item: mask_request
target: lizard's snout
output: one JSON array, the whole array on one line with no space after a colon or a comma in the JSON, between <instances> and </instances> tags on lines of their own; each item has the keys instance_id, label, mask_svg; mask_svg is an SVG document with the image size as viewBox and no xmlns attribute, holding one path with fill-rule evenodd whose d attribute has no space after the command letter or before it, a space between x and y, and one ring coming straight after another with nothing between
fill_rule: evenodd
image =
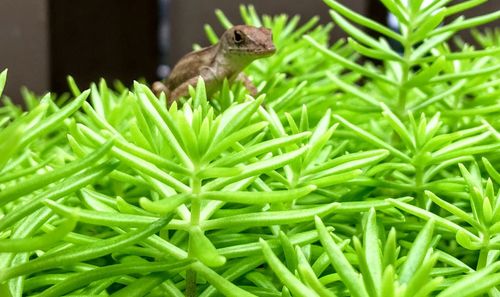
<instances>
[{"instance_id":1,"label":"lizard's snout","mask_svg":"<svg viewBox=\"0 0 500 297\"><path fill-rule=\"evenodd\" d=\"M273 44L272 46L268 46L263 50L264 54L268 55L272 55L276 52L276 48Z\"/></svg>"}]
</instances>

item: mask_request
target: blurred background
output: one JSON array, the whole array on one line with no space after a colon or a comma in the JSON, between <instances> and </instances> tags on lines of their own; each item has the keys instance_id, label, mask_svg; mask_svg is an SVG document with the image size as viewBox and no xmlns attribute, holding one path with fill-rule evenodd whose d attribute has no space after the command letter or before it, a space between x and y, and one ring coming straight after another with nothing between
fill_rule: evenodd
<instances>
[{"instance_id":1,"label":"blurred background","mask_svg":"<svg viewBox=\"0 0 500 297\"><path fill-rule=\"evenodd\" d=\"M260 14L277 14L300 15L303 22L316 15L320 16L322 24L330 21L327 6L320 0L301 1L279 0L251 0L245 1L223 0L212 1L200 0L150 0L146 1L126 0L0 0L0 69L9 68L8 80L4 93L20 103L20 87L25 86L37 93L44 93L48 90L59 93L67 91L66 75L70 74L74 77L78 85L84 88L102 77L110 81L118 79L128 86L134 79L143 78L150 83L165 76L178 59L191 50L193 42L204 46L209 45L202 28L205 23L211 24L218 33L222 33L223 29L214 15L214 10L219 7L234 24L242 23L239 14L239 4L253 4ZM342 3L382 23L387 23L388 15L379 0L343 0ZM500 10L500 0L491 0L468 12L470 16ZM345 35L336 27L331 33L331 40L335 40ZM500 27L500 20L488 26L493 27ZM463 34L463 38L470 41L470 36Z\"/></svg>"}]
</instances>

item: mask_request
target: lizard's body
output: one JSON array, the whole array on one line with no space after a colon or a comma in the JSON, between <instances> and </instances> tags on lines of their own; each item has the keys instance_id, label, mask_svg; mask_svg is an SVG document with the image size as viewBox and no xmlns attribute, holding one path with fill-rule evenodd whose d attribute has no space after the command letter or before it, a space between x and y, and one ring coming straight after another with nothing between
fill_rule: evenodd
<instances>
[{"instance_id":1,"label":"lizard's body","mask_svg":"<svg viewBox=\"0 0 500 297\"><path fill-rule=\"evenodd\" d=\"M271 31L265 28L259 28L243 25L239 25L229 29L222 35L220 40L217 44L189 53L179 60L164 83L157 82L152 86L156 93L165 92L170 103L181 97L188 95L188 89L190 85L195 86L200 75L205 82L207 93L210 94L217 90L226 78L230 82L237 80L242 80L245 85L253 94L257 92L250 80L244 76L241 72L246 66L256 59L272 55L275 51Z\"/></svg>"}]
</instances>

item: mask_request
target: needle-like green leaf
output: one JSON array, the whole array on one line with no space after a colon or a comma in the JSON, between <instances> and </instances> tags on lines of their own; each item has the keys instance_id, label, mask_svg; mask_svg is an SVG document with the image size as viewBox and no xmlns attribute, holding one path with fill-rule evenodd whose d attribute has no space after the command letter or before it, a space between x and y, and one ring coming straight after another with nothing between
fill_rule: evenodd
<instances>
[{"instance_id":1,"label":"needle-like green leaf","mask_svg":"<svg viewBox=\"0 0 500 297\"><path fill-rule=\"evenodd\" d=\"M280 279L290 290L294 295L306 297L311 296L319 296L316 292L311 289L300 282L286 267L273 252L270 246L266 242L266 241L260 238L260 241L264 255L268 263L272 269L275 273Z\"/></svg>"},{"instance_id":2,"label":"needle-like green leaf","mask_svg":"<svg viewBox=\"0 0 500 297\"><path fill-rule=\"evenodd\" d=\"M319 234L320 240L326 251L333 266L347 287L352 296L363 297L369 297L363 282L361 282L359 273L354 269L326 229L323 223L319 217L315 217L316 228Z\"/></svg>"},{"instance_id":3,"label":"needle-like green leaf","mask_svg":"<svg viewBox=\"0 0 500 297\"><path fill-rule=\"evenodd\" d=\"M105 239L90 244L70 247L66 249L39 257L29 262L8 268L0 271L0 282L4 281L17 276L33 273L65 265L73 264L78 262L97 258L103 256L127 246L132 245L158 232L171 221L172 216L168 216L159 219L143 229L137 229L128 233Z\"/></svg>"}]
</instances>

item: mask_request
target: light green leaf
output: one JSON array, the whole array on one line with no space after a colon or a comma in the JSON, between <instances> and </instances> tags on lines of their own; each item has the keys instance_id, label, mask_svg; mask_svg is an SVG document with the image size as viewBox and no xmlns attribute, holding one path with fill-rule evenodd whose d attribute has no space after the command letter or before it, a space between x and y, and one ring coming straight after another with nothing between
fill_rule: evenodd
<instances>
[{"instance_id":1,"label":"light green leaf","mask_svg":"<svg viewBox=\"0 0 500 297\"><path fill-rule=\"evenodd\" d=\"M426 68L425 68L417 73L409 80L405 83L404 87L409 88L426 85L425 84L429 81L430 81L444 68L445 64L445 58L443 57L439 57L432 65Z\"/></svg>"},{"instance_id":2,"label":"light green leaf","mask_svg":"<svg viewBox=\"0 0 500 297\"><path fill-rule=\"evenodd\" d=\"M204 30L207 37L210 43L211 44L215 44L219 41L219 37L218 36L213 29L209 24L205 24L204 26Z\"/></svg>"},{"instance_id":3,"label":"light green leaf","mask_svg":"<svg viewBox=\"0 0 500 297\"><path fill-rule=\"evenodd\" d=\"M395 274L394 269L392 265L388 265L385 269L383 273L381 287L380 296L389 297L394 297L395 295L396 288L395 283Z\"/></svg>"},{"instance_id":4,"label":"light green leaf","mask_svg":"<svg viewBox=\"0 0 500 297\"><path fill-rule=\"evenodd\" d=\"M193 164L180 144L180 138L177 125L173 121L172 117L165 107L160 105L156 97L149 88L136 82L134 85L136 96L139 100L138 101L144 113L149 119L153 120L156 126L166 141L166 143L180 160L185 167L192 168Z\"/></svg>"},{"instance_id":5,"label":"light green leaf","mask_svg":"<svg viewBox=\"0 0 500 297\"><path fill-rule=\"evenodd\" d=\"M286 267L273 252L270 246L261 237L260 241L262 248L263 253L269 265L276 275L290 290L295 296L301 296L305 297L314 296L320 296L310 288L306 286L289 271Z\"/></svg>"},{"instance_id":6,"label":"light green leaf","mask_svg":"<svg viewBox=\"0 0 500 297\"><path fill-rule=\"evenodd\" d=\"M67 234L73 230L76 225L76 220L72 218L64 221L59 224L59 226L52 231L37 237L17 239L18 238L10 239L0 239L0 252L6 253L7 252L11 252L16 253L28 251L33 251L50 247L56 243L64 238Z\"/></svg>"},{"instance_id":7,"label":"light green leaf","mask_svg":"<svg viewBox=\"0 0 500 297\"><path fill-rule=\"evenodd\" d=\"M464 1L451 6L447 7L446 11L446 15L452 15L458 13L462 11L468 10L474 7L484 3L488 1L489 0L471 0L467 1Z\"/></svg>"},{"instance_id":8,"label":"light green leaf","mask_svg":"<svg viewBox=\"0 0 500 297\"><path fill-rule=\"evenodd\" d=\"M464 79L469 78L469 79L475 77L483 75L489 75L494 73L498 73L500 69L500 65L494 65L487 67L483 67L479 69L475 69L467 71L458 71L454 73L446 74L435 76L430 78L429 83L441 83L451 81Z\"/></svg>"},{"instance_id":9,"label":"light green leaf","mask_svg":"<svg viewBox=\"0 0 500 297\"><path fill-rule=\"evenodd\" d=\"M140 241L148 237L157 232L170 222L171 217L165 217L157 220L143 229L138 229L128 233L90 243L90 244L74 246L39 257L29 262L7 268L0 271L0 281L4 281L17 276L33 273L75 263L86 260L97 258Z\"/></svg>"},{"instance_id":10,"label":"light green leaf","mask_svg":"<svg viewBox=\"0 0 500 297\"><path fill-rule=\"evenodd\" d=\"M226 279L200 262L196 262L190 266L198 273L202 276L222 294L229 297L256 297L255 295L248 292L239 287Z\"/></svg>"},{"instance_id":11,"label":"light green leaf","mask_svg":"<svg viewBox=\"0 0 500 297\"><path fill-rule=\"evenodd\" d=\"M284 148L287 146L305 139L311 135L311 132L303 132L298 134L276 138L267 141L263 141L259 143L252 146L247 147L241 151L228 156L224 156L224 157L216 161L211 165L215 166L232 166L238 163L247 161L256 156L276 150L279 148Z\"/></svg>"},{"instance_id":12,"label":"light green leaf","mask_svg":"<svg viewBox=\"0 0 500 297\"><path fill-rule=\"evenodd\" d=\"M449 156L448 153L453 152L472 146L476 146L484 140L490 137L491 136L491 132L487 131L487 132L474 136L466 138L463 138L448 145L444 147L433 153L432 154L432 158L436 158L436 159Z\"/></svg>"},{"instance_id":13,"label":"light green leaf","mask_svg":"<svg viewBox=\"0 0 500 297\"><path fill-rule=\"evenodd\" d=\"M411 35L411 39L410 40L414 43L422 40L423 39L428 38L428 34L442 23L444 18L447 14L447 12L448 12L446 8L440 8L442 9L436 11L433 15L431 15L424 19L416 31Z\"/></svg>"},{"instance_id":14,"label":"light green leaf","mask_svg":"<svg viewBox=\"0 0 500 297\"><path fill-rule=\"evenodd\" d=\"M481 225L471 216L467 213L466 212L450 203L447 202L437 196L433 193L429 191L425 191L425 193L431 200L442 208L455 215L461 219L465 221L478 230L482 229Z\"/></svg>"},{"instance_id":15,"label":"light green leaf","mask_svg":"<svg viewBox=\"0 0 500 297\"><path fill-rule=\"evenodd\" d=\"M454 297L458 296L463 297L476 296L480 295L484 293L488 290L500 284L500 273L493 273L499 270L500 266L500 261L493 264L476 272L474 272L463 278L459 280L449 287L447 288L437 295L437 297Z\"/></svg>"},{"instance_id":16,"label":"light green leaf","mask_svg":"<svg viewBox=\"0 0 500 297\"><path fill-rule=\"evenodd\" d=\"M218 189L230 184L246 178L252 176L259 175L266 172L282 167L287 164L291 162L306 152L309 147L305 146L297 150L266 159L244 166L241 174L231 177L217 179L204 185L202 188L205 191L210 191Z\"/></svg>"},{"instance_id":17,"label":"light green leaf","mask_svg":"<svg viewBox=\"0 0 500 297\"><path fill-rule=\"evenodd\" d=\"M383 103L381 103L382 109L384 110L382 114L389 122L391 126L401 138L404 142L407 148L411 150L415 150L416 148L415 140L400 119Z\"/></svg>"},{"instance_id":18,"label":"light green leaf","mask_svg":"<svg viewBox=\"0 0 500 297\"><path fill-rule=\"evenodd\" d=\"M389 198L387 201L399 208L420 218L427 220L433 220L437 225L441 226L454 233L462 232L468 236L466 237L472 238L479 241L479 238L469 231L457 224L453 222L435 214L418 207L409 204L404 202Z\"/></svg>"},{"instance_id":19,"label":"light green leaf","mask_svg":"<svg viewBox=\"0 0 500 297\"><path fill-rule=\"evenodd\" d=\"M479 250L482 246L481 242L477 239L472 237L468 234L462 230L459 230L456 234L455 238L458 244L469 250Z\"/></svg>"},{"instance_id":20,"label":"light green leaf","mask_svg":"<svg viewBox=\"0 0 500 297\"><path fill-rule=\"evenodd\" d=\"M307 285L317 292L320 296L329 297L336 297L337 295L327 288L321 284L307 260L305 256L300 247L296 246L295 249L297 256L299 264L298 265L298 271L301 278Z\"/></svg>"},{"instance_id":21,"label":"light green leaf","mask_svg":"<svg viewBox=\"0 0 500 297\"><path fill-rule=\"evenodd\" d=\"M334 0L324 0L325 3L333 9L347 18L359 24L383 34L395 40L399 41L403 41L403 37L390 29L366 17L351 10L345 6Z\"/></svg>"},{"instance_id":22,"label":"light green leaf","mask_svg":"<svg viewBox=\"0 0 500 297\"><path fill-rule=\"evenodd\" d=\"M337 244L332 239L325 226L319 217L315 217L316 228L319 234L320 240L335 270L340 276L352 296L357 297L368 297L368 294L364 284L361 280L358 272L351 265Z\"/></svg>"},{"instance_id":23,"label":"light green leaf","mask_svg":"<svg viewBox=\"0 0 500 297\"><path fill-rule=\"evenodd\" d=\"M233 27L233 24L230 22L222 11L223 10L217 9L215 10L215 14L218 20L222 25L225 29L229 29L229 28Z\"/></svg>"},{"instance_id":24,"label":"light green leaf","mask_svg":"<svg viewBox=\"0 0 500 297\"><path fill-rule=\"evenodd\" d=\"M415 61L421 57L425 55L439 44L447 40L453 36L453 32L442 32L444 33L427 38L411 53L409 61Z\"/></svg>"},{"instance_id":25,"label":"light green leaf","mask_svg":"<svg viewBox=\"0 0 500 297\"><path fill-rule=\"evenodd\" d=\"M212 142L210 146L204 155L203 154L202 162L206 162L212 160L218 156L228 148L236 143L241 140L254 134L268 126L268 122L258 122L258 123L247 126L228 136L224 139L218 143ZM219 165L224 164L223 160L227 159L225 157L218 161L220 162Z\"/></svg>"},{"instance_id":26,"label":"light green leaf","mask_svg":"<svg viewBox=\"0 0 500 297\"><path fill-rule=\"evenodd\" d=\"M312 185L303 187L289 190L277 190L270 192L248 192L244 191L236 192L204 192L199 195L200 199L215 200L223 201L228 202L246 204L259 204L283 202L291 201L298 199L307 195L316 189L316 186Z\"/></svg>"},{"instance_id":27,"label":"light green leaf","mask_svg":"<svg viewBox=\"0 0 500 297\"><path fill-rule=\"evenodd\" d=\"M1 97L5 86L7 77L8 69L4 69L0 74L0 97Z\"/></svg>"},{"instance_id":28,"label":"light green leaf","mask_svg":"<svg viewBox=\"0 0 500 297\"><path fill-rule=\"evenodd\" d=\"M423 0L414 0L409 3L410 8L410 12L411 10L412 14L414 14L418 13L419 9L420 9L423 2Z\"/></svg>"},{"instance_id":29,"label":"light green leaf","mask_svg":"<svg viewBox=\"0 0 500 297\"><path fill-rule=\"evenodd\" d=\"M192 252L192 255L209 267L218 267L224 265L226 261L226 258L218 254L217 250L207 237L204 235L202 230L198 227L193 227L189 228L190 240L189 244L190 246L190 252Z\"/></svg>"},{"instance_id":30,"label":"light green leaf","mask_svg":"<svg viewBox=\"0 0 500 297\"><path fill-rule=\"evenodd\" d=\"M230 108L224 111L220 118L220 121L214 136L213 139L213 143L217 143L221 141L225 138L233 133L244 125L257 110L264 100L264 95L255 100L241 104L231 106Z\"/></svg>"},{"instance_id":31,"label":"light green leaf","mask_svg":"<svg viewBox=\"0 0 500 297\"><path fill-rule=\"evenodd\" d=\"M353 153L347 154L330 160L324 163L310 168L304 171L303 175L315 174L315 176L321 176L342 173L356 169L364 168L377 163L386 158L389 154L388 150L381 149L379 150L375 150Z\"/></svg>"},{"instance_id":32,"label":"light green leaf","mask_svg":"<svg viewBox=\"0 0 500 297\"><path fill-rule=\"evenodd\" d=\"M486 170L492 179L498 184L500 184L500 174L492 165L487 159L483 157L482 160Z\"/></svg>"},{"instance_id":33,"label":"light green leaf","mask_svg":"<svg viewBox=\"0 0 500 297\"><path fill-rule=\"evenodd\" d=\"M389 60L387 61L394 60L399 62L403 62L403 59L397 54L388 49L380 50L382 49L372 49L364 46L359 43L350 37L348 37L348 44L355 50L361 54L367 57L375 59L384 61L385 60ZM381 48L381 45L377 46Z\"/></svg>"},{"instance_id":34,"label":"light green leaf","mask_svg":"<svg viewBox=\"0 0 500 297\"><path fill-rule=\"evenodd\" d=\"M404 24L408 24L408 17L407 12L403 5L402 6L400 2L391 0L381 0L381 1L388 10L389 11L398 19L398 21Z\"/></svg>"},{"instance_id":35,"label":"light green leaf","mask_svg":"<svg viewBox=\"0 0 500 297\"><path fill-rule=\"evenodd\" d=\"M330 80L336 85L343 90L348 93L356 96L375 107L379 108L381 103L371 96L371 95L364 92L361 89L354 86L350 84L346 83L337 77L337 76L330 72L327 72L327 75Z\"/></svg>"},{"instance_id":36,"label":"light green leaf","mask_svg":"<svg viewBox=\"0 0 500 297\"><path fill-rule=\"evenodd\" d=\"M330 13L331 16L338 25L348 33L351 38L355 38L356 40L369 46L372 48L385 53L387 55L391 56L398 54L392 52L390 48L385 46L381 43L374 39L364 32L353 26L348 22L340 15L335 12L336 11L331 10Z\"/></svg>"},{"instance_id":37,"label":"light green leaf","mask_svg":"<svg viewBox=\"0 0 500 297\"><path fill-rule=\"evenodd\" d=\"M260 226L282 225L303 222L311 220L315 216L324 216L333 212L341 205L338 203L331 203L322 206L303 209L279 211L273 211L254 213L249 213L214 219L202 222L201 226L203 230L231 228L244 228Z\"/></svg>"},{"instance_id":38,"label":"light green leaf","mask_svg":"<svg viewBox=\"0 0 500 297\"><path fill-rule=\"evenodd\" d=\"M480 16L454 22L450 24L446 25L431 32L430 36L438 35L444 32L454 32L470 28L479 26L483 24L491 22L500 18L500 11L496 11L491 13L485 14Z\"/></svg>"},{"instance_id":39,"label":"light green leaf","mask_svg":"<svg viewBox=\"0 0 500 297\"><path fill-rule=\"evenodd\" d=\"M187 202L191 197L187 194L182 194L178 195L170 196L158 201L152 201L148 199L143 197L139 199L139 203L141 207L150 212L164 215L175 210L179 206Z\"/></svg>"},{"instance_id":40,"label":"light green leaf","mask_svg":"<svg viewBox=\"0 0 500 297\"><path fill-rule=\"evenodd\" d=\"M363 139L374 144L379 147L386 149L396 156L402 159L402 160L411 161L410 157L395 148L386 142L380 139L366 131L351 123L342 117L338 115L334 115L334 118L338 120L349 128L355 132L355 134L359 136Z\"/></svg>"},{"instance_id":41,"label":"light green leaf","mask_svg":"<svg viewBox=\"0 0 500 297\"><path fill-rule=\"evenodd\" d=\"M364 258L367 264L369 273L376 290L378 292L381 290L380 286L382 279L382 257L381 250L379 245L378 230L376 218L376 213L374 208L371 208L367 214L366 223L364 226L363 231L364 231L363 236Z\"/></svg>"},{"instance_id":42,"label":"light green leaf","mask_svg":"<svg viewBox=\"0 0 500 297\"><path fill-rule=\"evenodd\" d=\"M414 275L421 265L426 255L431 243L434 227L434 222L431 218L426 224L419 233L414 241L412 246L409 252L406 260L403 264L400 271L398 280L403 284L408 283Z\"/></svg>"},{"instance_id":43,"label":"light green leaf","mask_svg":"<svg viewBox=\"0 0 500 297\"><path fill-rule=\"evenodd\" d=\"M337 174L333 174L328 176L323 177L309 180L305 179L304 180L307 184L314 185L318 187L327 187L343 183L352 179L362 174L364 172L360 169L350 171L346 172Z\"/></svg>"},{"instance_id":44,"label":"light green leaf","mask_svg":"<svg viewBox=\"0 0 500 297\"><path fill-rule=\"evenodd\" d=\"M348 59L341 56L333 51L318 43L315 39L308 35L305 35L303 38L320 52L326 56L330 59L338 63L342 66L349 69L360 73L361 74L371 78L380 80L384 82L393 85L398 84L393 80L389 78L382 74L374 72Z\"/></svg>"}]
</instances>

